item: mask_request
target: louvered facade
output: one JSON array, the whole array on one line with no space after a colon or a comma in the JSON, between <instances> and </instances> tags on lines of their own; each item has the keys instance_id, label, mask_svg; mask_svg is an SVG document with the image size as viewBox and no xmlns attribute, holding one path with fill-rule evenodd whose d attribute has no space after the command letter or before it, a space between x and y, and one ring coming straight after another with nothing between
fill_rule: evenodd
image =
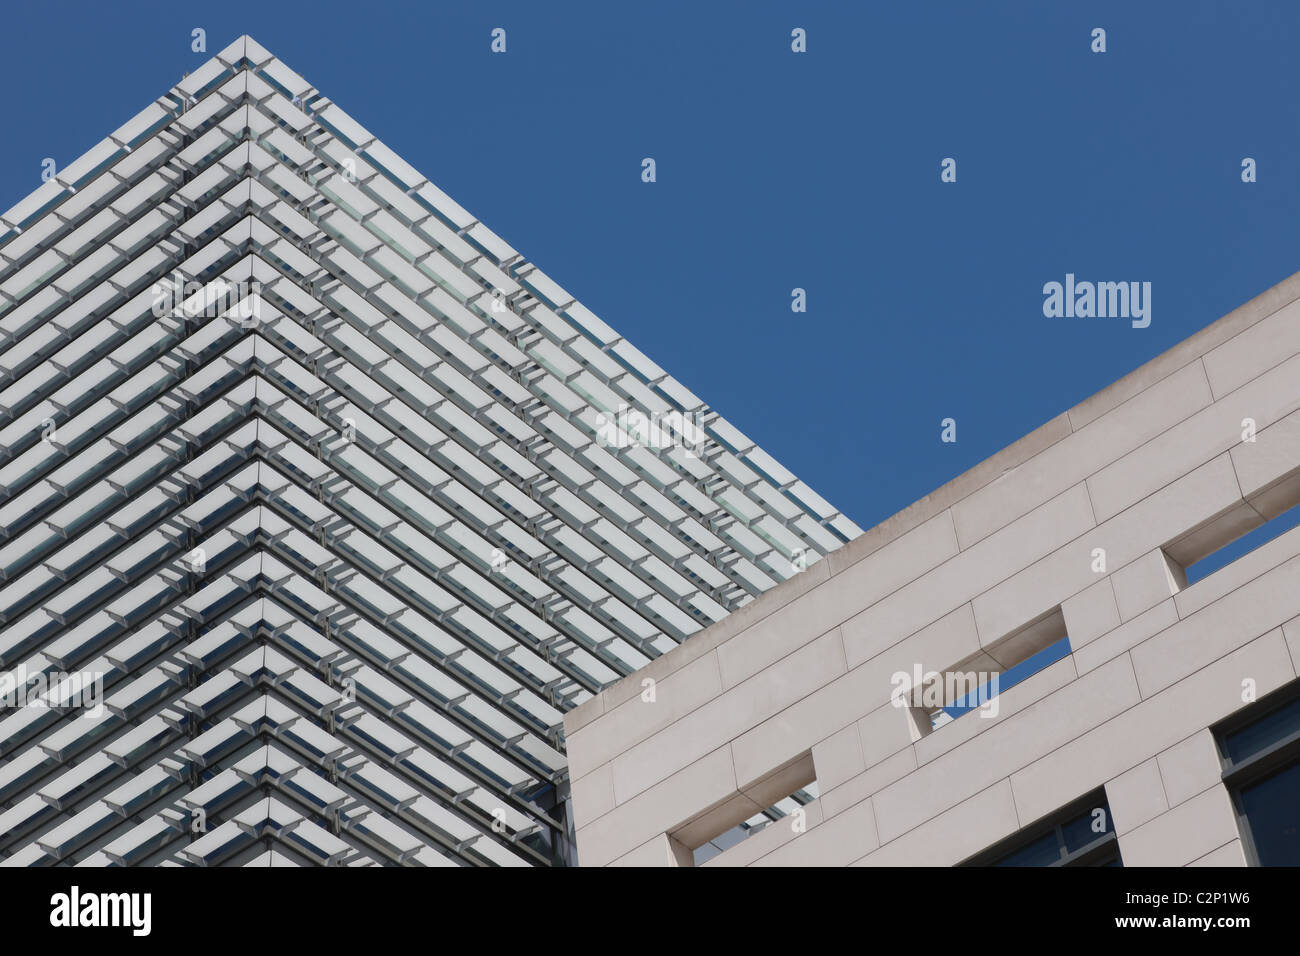
<instances>
[{"instance_id":1,"label":"louvered facade","mask_svg":"<svg viewBox=\"0 0 1300 956\"><path fill-rule=\"evenodd\" d=\"M255 41L243 37L0 218L0 694L0 862L6 865L523 865L573 862L562 715L860 533L858 529Z\"/></svg>"}]
</instances>

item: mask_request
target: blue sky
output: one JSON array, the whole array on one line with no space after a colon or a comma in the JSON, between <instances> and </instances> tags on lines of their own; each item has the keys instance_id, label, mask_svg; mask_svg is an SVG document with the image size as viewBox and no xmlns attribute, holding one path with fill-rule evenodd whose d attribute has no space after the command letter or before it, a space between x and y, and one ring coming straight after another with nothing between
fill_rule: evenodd
<instances>
[{"instance_id":1,"label":"blue sky","mask_svg":"<svg viewBox=\"0 0 1300 956\"><path fill-rule=\"evenodd\" d=\"M879 522L1299 269L1300 127L1296 119L1300 5L1289 3L673 2L634 5L590 2L228 3L191 10L172 3L10 3L0 17L0 75L24 94L0 102L0 209L37 188L45 156L65 166L241 33L250 33L864 528ZM1152 325L1138 330L1122 319L1044 318L1042 286L1071 272L1083 280L1152 282ZM208 54L190 52L191 28L207 29ZM490 30L507 30L507 54L490 53ZM957 419L957 443L940 442L940 419ZM808 53L790 52L792 28L807 29ZM808 313L790 312L792 288L807 289ZM942 158L957 159L957 183L940 183ZM1241 183L1242 157L1257 160L1258 183ZM1107 30L1107 53L1089 51L1093 27ZM642 158L657 160L658 182L640 182Z\"/></svg>"}]
</instances>

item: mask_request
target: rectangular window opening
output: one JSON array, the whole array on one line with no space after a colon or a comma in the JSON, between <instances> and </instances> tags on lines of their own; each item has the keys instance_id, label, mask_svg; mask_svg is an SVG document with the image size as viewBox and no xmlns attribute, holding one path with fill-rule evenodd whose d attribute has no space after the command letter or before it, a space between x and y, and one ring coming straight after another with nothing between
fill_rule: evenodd
<instances>
[{"instance_id":1,"label":"rectangular window opening","mask_svg":"<svg viewBox=\"0 0 1300 956\"><path fill-rule=\"evenodd\" d=\"M1122 860L1104 787L1020 831L959 865L969 867L1123 867Z\"/></svg>"},{"instance_id":2,"label":"rectangular window opening","mask_svg":"<svg viewBox=\"0 0 1300 956\"><path fill-rule=\"evenodd\" d=\"M1300 866L1300 679L1261 699L1213 729L1222 761L1224 783L1230 793L1247 861L1256 866Z\"/></svg>"},{"instance_id":3,"label":"rectangular window opening","mask_svg":"<svg viewBox=\"0 0 1300 956\"><path fill-rule=\"evenodd\" d=\"M1203 554L1207 546L1185 550L1180 559L1175 553L1178 549L1177 544L1165 549L1182 567L1186 575L1186 583L1190 585L1231 564L1243 556L1257 551L1300 526L1300 502L1293 502L1288 509L1265 521L1252 509L1237 513L1246 515L1245 522L1227 526L1235 536L1225 541L1221 540Z\"/></svg>"},{"instance_id":4,"label":"rectangular window opening","mask_svg":"<svg viewBox=\"0 0 1300 956\"><path fill-rule=\"evenodd\" d=\"M807 751L738 793L668 835L679 847L679 859L691 859L690 865L699 866L728 849L772 826L790 826L800 833L806 826L803 808L819 797L811 751ZM756 806L765 808L755 813Z\"/></svg>"},{"instance_id":5,"label":"rectangular window opening","mask_svg":"<svg viewBox=\"0 0 1300 956\"><path fill-rule=\"evenodd\" d=\"M794 826L803 807L818 798L817 783L813 782L700 846L693 849L694 865L698 866L727 849L761 832L769 826Z\"/></svg>"},{"instance_id":6,"label":"rectangular window opening","mask_svg":"<svg viewBox=\"0 0 1300 956\"><path fill-rule=\"evenodd\" d=\"M1057 608L987 648L979 654L937 676L942 678L941 690L924 698L918 720L922 731L934 730L986 705L1000 694L1072 653L1061 608Z\"/></svg>"}]
</instances>

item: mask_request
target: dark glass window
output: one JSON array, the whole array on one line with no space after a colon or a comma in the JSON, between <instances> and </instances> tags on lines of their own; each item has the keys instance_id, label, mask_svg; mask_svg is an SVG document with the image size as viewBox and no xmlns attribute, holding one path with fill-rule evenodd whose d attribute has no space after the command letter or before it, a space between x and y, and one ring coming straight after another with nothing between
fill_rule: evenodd
<instances>
[{"instance_id":1,"label":"dark glass window","mask_svg":"<svg viewBox=\"0 0 1300 956\"><path fill-rule=\"evenodd\" d=\"M1294 700L1275 709L1235 732L1224 735L1222 745L1225 757L1235 765L1239 765L1258 755L1280 740L1300 730L1300 694Z\"/></svg>"},{"instance_id":2,"label":"dark glass window","mask_svg":"<svg viewBox=\"0 0 1300 956\"><path fill-rule=\"evenodd\" d=\"M1016 835L966 862L966 866L1022 867L1041 866L1048 867L1065 866L1088 867L1122 866L1119 848L1104 791L1098 791L1063 809L1049 818L1021 831Z\"/></svg>"},{"instance_id":3,"label":"dark glass window","mask_svg":"<svg viewBox=\"0 0 1300 956\"><path fill-rule=\"evenodd\" d=\"M1224 781L1232 797L1247 858L1252 864L1264 866L1300 866L1300 680L1256 703L1217 728L1216 734L1223 762Z\"/></svg>"},{"instance_id":4,"label":"dark glass window","mask_svg":"<svg viewBox=\"0 0 1300 956\"><path fill-rule=\"evenodd\" d=\"M1240 791L1241 805L1250 827L1260 864L1266 866L1300 867L1300 759L1276 773Z\"/></svg>"},{"instance_id":5,"label":"dark glass window","mask_svg":"<svg viewBox=\"0 0 1300 956\"><path fill-rule=\"evenodd\" d=\"M990 865L1007 867L1052 866L1060 859L1059 841L1055 832L1051 832L1008 854Z\"/></svg>"}]
</instances>

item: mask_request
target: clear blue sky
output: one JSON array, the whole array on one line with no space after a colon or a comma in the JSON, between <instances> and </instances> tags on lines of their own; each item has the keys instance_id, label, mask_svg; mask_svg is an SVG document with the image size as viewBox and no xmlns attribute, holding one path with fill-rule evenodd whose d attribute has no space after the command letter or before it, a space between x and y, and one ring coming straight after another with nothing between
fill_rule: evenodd
<instances>
[{"instance_id":1,"label":"clear blue sky","mask_svg":"<svg viewBox=\"0 0 1300 956\"><path fill-rule=\"evenodd\" d=\"M244 3L7 3L0 14L0 73L10 94L0 105L0 209L38 187L43 157L66 165L243 32L251 34L863 527L877 523L1300 268L1299 4L1292 2L1001 2L604 2ZM1070 272L1082 279L1152 282L1152 326L1140 330L1119 319L1045 319L1042 286ZM940 443L940 419L957 418L958 443ZM808 314L791 314L791 288L808 290ZM191 28L206 28L209 54L190 52ZM508 53L489 52L491 28L507 29ZM807 29L808 53L790 52L791 28ZM1091 28L1107 29L1107 53L1090 53ZM1258 183L1241 183L1241 159L1257 159ZM940 183L942 158L957 159L957 183ZM657 160L658 183L642 184L639 163Z\"/></svg>"}]
</instances>

